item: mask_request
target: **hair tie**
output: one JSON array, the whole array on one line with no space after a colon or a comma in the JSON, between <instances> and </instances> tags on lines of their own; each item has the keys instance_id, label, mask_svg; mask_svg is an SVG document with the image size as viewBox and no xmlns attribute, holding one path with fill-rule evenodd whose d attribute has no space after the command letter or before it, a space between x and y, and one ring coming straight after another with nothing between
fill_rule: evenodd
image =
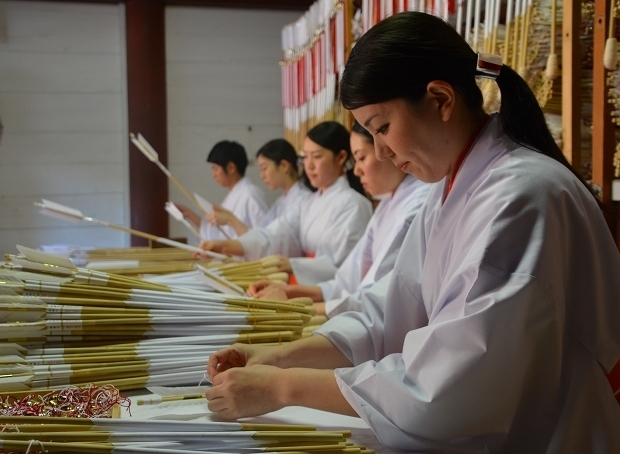
<instances>
[{"instance_id":1,"label":"hair tie","mask_svg":"<svg viewBox=\"0 0 620 454\"><path fill-rule=\"evenodd\" d=\"M479 52L477 55L476 74L477 77L487 78L491 79L496 80L500 73L501 69L503 65L501 56L487 53L483 53Z\"/></svg>"},{"instance_id":2,"label":"hair tie","mask_svg":"<svg viewBox=\"0 0 620 454\"><path fill-rule=\"evenodd\" d=\"M345 163L344 166L344 170L348 172L348 171L353 170L354 166L355 166L355 162L353 158L349 157Z\"/></svg>"}]
</instances>

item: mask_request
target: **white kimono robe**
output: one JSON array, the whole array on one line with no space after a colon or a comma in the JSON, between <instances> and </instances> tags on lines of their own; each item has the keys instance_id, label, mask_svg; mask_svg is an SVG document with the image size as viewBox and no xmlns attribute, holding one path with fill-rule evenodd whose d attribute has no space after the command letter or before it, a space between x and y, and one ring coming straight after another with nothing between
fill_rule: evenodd
<instances>
[{"instance_id":1,"label":"white kimono robe","mask_svg":"<svg viewBox=\"0 0 620 454\"><path fill-rule=\"evenodd\" d=\"M316 330L336 345L357 367L335 370L341 392L386 446L397 448L442 453L620 453L620 410L605 376L620 357L620 256L597 204L580 182L563 166L539 153L520 147L504 136L496 116L483 132L461 168L451 192L442 205L443 184L436 184L409 230L393 271L364 294L365 311L341 313Z\"/></svg>"},{"instance_id":2,"label":"white kimono robe","mask_svg":"<svg viewBox=\"0 0 620 454\"><path fill-rule=\"evenodd\" d=\"M346 177L342 176L322 193L318 191L266 227L248 232L238 239L243 244L246 260L256 260L264 256L278 253L290 258L291 267L300 285L315 285L325 280L333 278L336 271L361 237L372 214L371 202L350 187ZM307 258L306 255L314 255L314 258Z\"/></svg>"},{"instance_id":3,"label":"white kimono robe","mask_svg":"<svg viewBox=\"0 0 620 454\"><path fill-rule=\"evenodd\" d=\"M250 228L254 228L258 227L263 217L268 210L269 206L265 193L260 187L256 185L247 177L244 177L238 181L228 193L220 205L230 211L240 220ZM199 232L205 240L217 240L226 239L216 226L211 225L203 216L201 223ZM221 227L232 239L238 236L232 227L226 225Z\"/></svg>"},{"instance_id":4,"label":"white kimono robe","mask_svg":"<svg viewBox=\"0 0 620 454\"><path fill-rule=\"evenodd\" d=\"M288 192L279 196L261 220L259 227L265 227L270 224L270 223L290 210L296 205L302 203L304 200L312 195L312 191L300 181L298 180L290 187Z\"/></svg>"},{"instance_id":5,"label":"white kimono robe","mask_svg":"<svg viewBox=\"0 0 620 454\"><path fill-rule=\"evenodd\" d=\"M348 296L369 287L392 269L406 233L414 217L428 196L431 185L420 181L408 174L399 185L394 193L380 202L374 212L363 236L337 271L334 279L319 283L326 306L326 312L329 317L351 310L362 310L362 304L355 304L355 299Z\"/></svg>"}]
</instances>

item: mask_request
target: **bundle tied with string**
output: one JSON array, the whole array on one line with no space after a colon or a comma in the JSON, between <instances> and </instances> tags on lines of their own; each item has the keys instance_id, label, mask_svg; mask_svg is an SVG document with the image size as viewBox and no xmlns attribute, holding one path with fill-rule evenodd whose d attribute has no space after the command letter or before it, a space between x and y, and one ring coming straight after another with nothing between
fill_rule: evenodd
<instances>
[{"instance_id":1,"label":"bundle tied with string","mask_svg":"<svg viewBox=\"0 0 620 454\"><path fill-rule=\"evenodd\" d=\"M370 454L366 447L348 441L352 431L346 430L324 431L310 425L278 424L259 424L228 422L197 422L160 419L156 420L80 418L65 418L0 416L0 425L3 429L0 445L0 449L11 452L23 452L114 454L132 453L183 454L212 452L237 454L243 452L297 453Z\"/></svg>"},{"instance_id":2,"label":"bundle tied with string","mask_svg":"<svg viewBox=\"0 0 620 454\"><path fill-rule=\"evenodd\" d=\"M251 298L237 292L228 294L178 288L134 278L76 267L67 258L20 247L21 256L5 255L6 263L0 267L0 341L0 391L16 397L16 392L28 393L36 390L57 389L70 385L85 386L91 383L99 386L109 384L119 389L136 389L151 386L194 385L202 379L210 354L234 343L285 343L301 337L315 314L313 306L302 300L277 301Z\"/></svg>"}]
</instances>

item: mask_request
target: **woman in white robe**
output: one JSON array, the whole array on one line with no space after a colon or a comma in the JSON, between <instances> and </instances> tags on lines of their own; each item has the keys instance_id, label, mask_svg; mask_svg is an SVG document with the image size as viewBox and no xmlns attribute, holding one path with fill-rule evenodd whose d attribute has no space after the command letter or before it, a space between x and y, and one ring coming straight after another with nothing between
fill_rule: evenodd
<instances>
[{"instance_id":1,"label":"woman in white robe","mask_svg":"<svg viewBox=\"0 0 620 454\"><path fill-rule=\"evenodd\" d=\"M312 193L308 186L301 180L297 166L298 156L293 146L284 139L273 139L261 147L256 155L261 178L267 187L272 190L282 190L283 194L279 196L266 213L261 217L258 227L265 227L277 218L292 209L292 207L300 203ZM230 225L238 236L242 235L250 230L250 226L235 216L234 212L223 209L214 212L213 220L218 225Z\"/></svg>"},{"instance_id":2,"label":"woman in white robe","mask_svg":"<svg viewBox=\"0 0 620 454\"><path fill-rule=\"evenodd\" d=\"M212 175L215 181L221 186L230 189L220 206L213 205L214 211L202 217L183 204L175 203L186 219L198 227L201 237L205 240L213 240L229 238L236 238L238 234L233 227L226 225L220 225L218 218L222 213L229 212L244 224L253 228L259 226L261 220L270 207L263 190L252 182L249 178L244 176L248 163L247 155L243 146L237 142L227 141L220 141L214 145L207 158L207 162L211 163Z\"/></svg>"},{"instance_id":3,"label":"woman in white robe","mask_svg":"<svg viewBox=\"0 0 620 454\"><path fill-rule=\"evenodd\" d=\"M299 284L312 285L334 277L336 271L362 236L372 213L371 203L361 194L363 190L356 176L344 168L351 156L348 131L337 122L322 122L307 132L303 147L304 171L310 183L318 191L264 228L251 230L236 240L204 242L201 246L205 249L244 257L249 260L255 260L268 255L279 254L288 259L283 259L282 271L292 272ZM357 185L359 192L352 188L351 184Z\"/></svg>"},{"instance_id":4,"label":"woman in white robe","mask_svg":"<svg viewBox=\"0 0 620 454\"><path fill-rule=\"evenodd\" d=\"M271 281L260 281L250 286L247 293L251 296L264 297L270 299L285 299L297 297L309 297L313 299L318 314L331 317L349 310L361 310L361 304L354 304L355 299L347 297L367 288L392 269L406 232L417 212L428 195L430 185L421 181L397 168L388 160L380 161L375 157L373 137L356 121L352 127L350 139L352 153L355 160L354 173L359 177L363 187L370 195L380 200L362 237L337 271L334 278L314 286L283 284L275 284Z\"/></svg>"},{"instance_id":5,"label":"woman in white robe","mask_svg":"<svg viewBox=\"0 0 620 454\"><path fill-rule=\"evenodd\" d=\"M620 256L594 197L564 159L547 128L543 114L529 88L513 69L476 55L446 22L422 13L402 13L380 22L358 41L346 65L341 84L341 100L374 135L377 153L427 181L439 181L409 230L394 270L364 294L365 312L347 312L328 321L315 336L278 347L234 346L212 355L207 368L215 386L207 391L210 409L227 419L270 411L288 405L301 405L348 414L360 414L386 446L422 452L495 453L620 453L620 407L605 376L620 359ZM494 75L502 97L501 112L489 119L482 110L482 98L473 78L479 74Z\"/></svg>"}]
</instances>

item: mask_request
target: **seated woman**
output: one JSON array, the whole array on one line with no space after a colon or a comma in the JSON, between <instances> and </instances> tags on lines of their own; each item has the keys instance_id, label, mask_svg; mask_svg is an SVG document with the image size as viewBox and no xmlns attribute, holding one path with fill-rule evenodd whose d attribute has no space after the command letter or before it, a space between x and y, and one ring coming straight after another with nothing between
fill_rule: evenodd
<instances>
[{"instance_id":1,"label":"seated woman","mask_svg":"<svg viewBox=\"0 0 620 454\"><path fill-rule=\"evenodd\" d=\"M308 132L303 144L304 171L311 185L318 189L315 193L264 228L251 230L236 240L203 242L201 247L207 250L245 257L250 260L256 260L267 255L280 254L285 257L280 270L293 273L300 284L313 285L334 277L336 271L361 237L372 214L371 202L361 194L363 190L357 177L345 167L351 156L348 131L339 123L330 121L318 124Z\"/></svg>"},{"instance_id":2,"label":"seated woman","mask_svg":"<svg viewBox=\"0 0 620 454\"><path fill-rule=\"evenodd\" d=\"M594 195L570 166L548 130L543 113L528 85L514 70L481 53L477 55L446 21L423 13L412 12L393 15L371 28L357 43L347 61L340 88L341 102L374 135L376 153L424 181L436 183L407 233L393 271L363 294L364 312L346 312L327 321L313 336L278 347L235 345L212 355L207 366L214 386L206 392L211 410L227 420L264 413L289 405L300 405L362 417L382 443L392 448L439 453L620 453L620 408L606 376L620 358L620 256ZM489 117L484 111L476 76L494 77L501 92L501 111Z\"/></svg>"},{"instance_id":3,"label":"seated woman","mask_svg":"<svg viewBox=\"0 0 620 454\"><path fill-rule=\"evenodd\" d=\"M232 213L245 224L253 228L258 226L269 207L264 191L253 183L249 178L244 176L248 161L247 155L243 146L237 142L227 141L222 141L215 144L208 155L207 160L211 165L213 179L221 186L230 189L220 206L214 205L214 211L202 217L183 204L176 204L188 221L199 227L202 238L207 239L222 239L227 237L234 238L239 236L231 226L219 226L216 220L216 214L222 208Z\"/></svg>"},{"instance_id":4,"label":"seated woman","mask_svg":"<svg viewBox=\"0 0 620 454\"><path fill-rule=\"evenodd\" d=\"M360 306L349 296L369 287L393 268L399 250L405 235L412 221L428 194L431 185L423 182L397 168L390 160L379 161L375 155L373 136L356 121L352 128L350 139L352 153L355 160L354 173L359 177L363 187L374 197L380 200L362 238L337 271L334 279L322 282L315 286L274 284L270 281L260 281L249 287L248 294L252 296L285 299L304 296L313 298L318 314L332 316L350 310L361 310Z\"/></svg>"},{"instance_id":5,"label":"seated woman","mask_svg":"<svg viewBox=\"0 0 620 454\"><path fill-rule=\"evenodd\" d=\"M274 139L262 146L256 154L261 178L267 187L272 190L282 189L284 193L278 197L267 213L260 220L259 227L265 227L281 215L289 211L312 193L308 187L300 178L298 170L298 156L293 146L284 139ZM225 209L216 209L207 219L216 225L228 225L233 228L237 235L242 235L250 230L249 226L236 217L234 213Z\"/></svg>"}]
</instances>

